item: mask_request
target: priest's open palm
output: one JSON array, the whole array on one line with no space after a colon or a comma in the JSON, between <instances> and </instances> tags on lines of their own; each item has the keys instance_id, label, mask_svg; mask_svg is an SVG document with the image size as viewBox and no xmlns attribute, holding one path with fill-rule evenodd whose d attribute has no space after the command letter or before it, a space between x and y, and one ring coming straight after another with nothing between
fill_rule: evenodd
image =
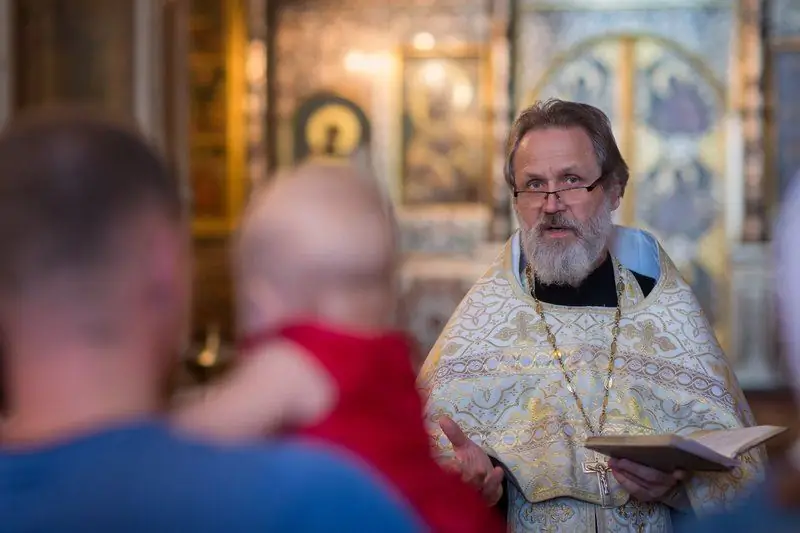
<instances>
[{"instance_id":1,"label":"priest's open palm","mask_svg":"<svg viewBox=\"0 0 800 533\"><path fill-rule=\"evenodd\" d=\"M684 479L686 473L679 471L672 473L665 473L628 460L620 459L611 459L609 463L613 476L627 492L640 501L645 502L654 502L661 501L674 490L678 482Z\"/></svg>"},{"instance_id":2,"label":"priest's open palm","mask_svg":"<svg viewBox=\"0 0 800 533\"><path fill-rule=\"evenodd\" d=\"M476 487L481 493L486 502L491 506L497 504L503 494L503 483L504 473L502 467L494 467L486 452L478 445L468 438L461 429L451 418L444 416L439 419L439 424L444 434L453 445L455 458L445 466L459 473L464 481Z\"/></svg>"}]
</instances>

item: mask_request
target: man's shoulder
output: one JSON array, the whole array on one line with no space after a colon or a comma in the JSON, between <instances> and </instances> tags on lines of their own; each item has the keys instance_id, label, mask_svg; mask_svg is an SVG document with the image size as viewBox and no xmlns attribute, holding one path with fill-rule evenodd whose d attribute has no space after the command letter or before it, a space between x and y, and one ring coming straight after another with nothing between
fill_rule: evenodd
<instances>
[{"instance_id":1,"label":"man's shoulder","mask_svg":"<svg viewBox=\"0 0 800 533\"><path fill-rule=\"evenodd\" d=\"M355 528L364 523L370 528L390 524L389 530L398 533L416 530L416 518L408 508L370 472L345 456L311 443L296 441L265 444L261 446L218 446L177 435L166 429L150 427L107 432L38 453L0 454L0 521L17 524L20 531L39 520L43 502L47 502L52 520L61 524L77 525L87 520L113 531L176 530L229 531L326 531L333 522Z\"/></svg>"},{"instance_id":2,"label":"man's shoulder","mask_svg":"<svg viewBox=\"0 0 800 533\"><path fill-rule=\"evenodd\" d=\"M243 527L261 524L275 530L324 531L333 523L355 526L366 524L385 526L396 532L414 531L416 519L409 508L370 471L346 455L311 442L295 440L246 447L218 446L184 441L181 447L191 449L182 466L180 476L192 480L193 489L184 493L184 505L188 510L204 503L211 506L209 512L221 523L240 523Z\"/></svg>"}]
</instances>

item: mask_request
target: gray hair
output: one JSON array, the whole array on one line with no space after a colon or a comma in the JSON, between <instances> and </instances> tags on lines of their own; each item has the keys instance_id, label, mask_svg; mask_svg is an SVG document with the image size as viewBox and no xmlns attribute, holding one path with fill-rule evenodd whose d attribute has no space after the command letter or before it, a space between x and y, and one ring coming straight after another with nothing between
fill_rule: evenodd
<instances>
[{"instance_id":1,"label":"gray hair","mask_svg":"<svg viewBox=\"0 0 800 533\"><path fill-rule=\"evenodd\" d=\"M508 138L504 173L507 184L513 190L516 184L513 169L514 158L523 137L530 131L548 128L563 128L578 127L583 129L591 139L601 172L601 176L605 177L609 186L603 188L608 192L615 189L622 197L629 178L629 169L621 154L614 138L609 119L603 111L591 105L575 102L556 99L549 99L544 101L538 101L521 112L513 124Z\"/></svg>"}]
</instances>

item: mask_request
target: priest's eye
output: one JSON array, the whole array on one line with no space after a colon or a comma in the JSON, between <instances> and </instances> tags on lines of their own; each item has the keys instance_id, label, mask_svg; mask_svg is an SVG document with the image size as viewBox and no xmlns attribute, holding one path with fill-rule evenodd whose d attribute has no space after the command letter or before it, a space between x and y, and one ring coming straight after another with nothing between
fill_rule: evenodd
<instances>
[{"instance_id":1,"label":"priest's eye","mask_svg":"<svg viewBox=\"0 0 800 533\"><path fill-rule=\"evenodd\" d=\"M527 183L526 188L530 190L540 190L544 188L545 188L545 184L541 181L532 181Z\"/></svg>"},{"instance_id":2,"label":"priest's eye","mask_svg":"<svg viewBox=\"0 0 800 533\"><path fill-rule=\"evenodd\" d=\"M577 185L581 183L582 179L577 176L572 175L568 175L564 177L564 182L569 185Z\"/></svg>"}]
</instances>

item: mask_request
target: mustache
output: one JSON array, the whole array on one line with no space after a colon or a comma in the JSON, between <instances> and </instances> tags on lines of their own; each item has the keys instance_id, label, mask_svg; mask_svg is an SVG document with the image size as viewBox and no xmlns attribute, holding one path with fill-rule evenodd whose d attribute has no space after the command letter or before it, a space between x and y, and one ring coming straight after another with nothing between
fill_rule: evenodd
<instances>
[{"instance_id":1,"label":"mustache","mask_svg":"<svg viewBox=\"0 0 800 533\"><path fill-rule=\"evenodd\" d=\"M544 215L535 228L538 234L542 232L540 231L552 228L569 229L573 231L579 236L583 233L581 224L578 222L570 219L562 213L555 213L548 215Z\"/></svg>"}]
</instances>

